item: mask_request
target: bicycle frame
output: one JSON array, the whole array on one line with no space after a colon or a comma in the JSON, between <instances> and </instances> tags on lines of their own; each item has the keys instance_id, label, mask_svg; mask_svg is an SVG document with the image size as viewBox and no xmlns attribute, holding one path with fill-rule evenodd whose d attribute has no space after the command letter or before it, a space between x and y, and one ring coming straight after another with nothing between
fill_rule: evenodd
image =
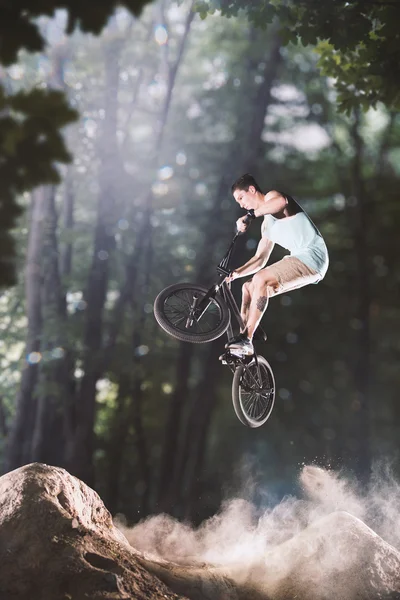
<instances>
[{"instance_id":1,"label":"bicycle frame","mask_svg":"<svg viewBox=\"0 0 400 600\"><path fill-rule=\"evenodd\" d=\"M193 310L196 314L197 319L199 320L207 308L209 304L210 299L215 297L216 293L220 293L228 306L232 315L235 317L240 329L244 329L244 323L239 309L230 288L230 283L226 283L226 278L230 273L229 264L232 256L233 250L238 238L242 234L236 233L225 255L217 267L217 271L219 275L219 279L214 285L210 287L206 294L198 304L196 300ZM266 339L266 334L259 325L255 333L256 339ZM226 333L229 340L233 335L232 321L231 321Z\"/></svg>"},{"instance_id":2,"label":"bicycle frame","mask_svg":"<svg viewBox=\"0 0 400 600\"><path fill-rule=\"evenodd\" d=\"M154 304L156 319L164 330L172 336L183 341L198 343L211 341L227 332L228 342L233 336L233 316L241 331L245 331L245 325L227 279L230 273L230 262L235 244L240 234L236 233L225 255L217 266L218 280L208 290L201 285L183 284L175 284L164 289L157 297ZM241 421L246 424L248 420L246 409L242 407L240 392L241 386L247 391L262 394L264 389L264 385L262 372L270 373L273 381L273 374L267 361L253 350L251 354L244 356L236 354L232 346L228 343L224 352L219 358L223 365L227 365L234 374L233 400L236 413ZM204 317L205 331L199 323L211 304L219 306L218 320L216 324L208 322L208 316L213 314L214 305L209 313ZM267 339L264 333L258 325L254 337ZM179 304L174 305L175 300L171 300L171 306L167 309L166 305L169 298L175 299ZM254 423L250 426L259 426ZM241 412L245 417L240 417ZM190 331L194 325L195 329ZM250 376L245 378L244 374ZM178 295L182 292L183 296Z\"/></svg>"}]
</instances>

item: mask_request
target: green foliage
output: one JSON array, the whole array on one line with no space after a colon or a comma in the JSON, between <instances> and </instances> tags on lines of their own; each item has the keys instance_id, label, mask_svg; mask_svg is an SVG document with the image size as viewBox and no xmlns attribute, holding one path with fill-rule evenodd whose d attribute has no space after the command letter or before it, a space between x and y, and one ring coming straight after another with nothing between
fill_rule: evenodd
<instances>
[{"instance_id":1,"label":"green foliage","mask_svg":"<svg viewBox=\"0 0 400 600\"><path fill-rule=\"evenodd\" d=\"M1 184L17 193L21 193L42 183L58 183L60 179L54 162L69 162L70 156L65 147L61 131L64 127L77 119L78 113L69 107L62 92L36 89L28 93L20 92L12 96L6 96L0 92L0 109L3 115L0 122L1 140L0 151L4 161L1 173Z\"/></svg>"},{"instance_id":2,"label":"green foliage","mask_svg":"<svg viewBox=\"0 0 400 600\"><path fill-rule=\"evenodd\" d=\"M2 286L14 284L14 257L15 251L13 239L10 233L21 210L17 202L17 195L29 190L43 183L57 183L61 180L54 162L68 162L71 158L65 147L61 129L77 119L77 112L69 107L62 92L36 89L28 93L21 91L12 96L6 96L0 87L0 251L0 282Z\"/></svg>"},{"instance_id":3,"label":"green foliage","mask_svg":"<svg viewBox=\"0 0 400 600\"><path fill-rule=\"evenodd\" d=\"M321 57L319 64L323 75L327 75L336 79L339 92L338 105L343 112L350 113L353 108L360 106L365 110L376 105L380 101L394 109L400 109L400 95L398 83L400 79L400 31L398 25L400 18L400 3L389 0L377 0L373 2L358 0L327 2L323 3L306 0L260 0L250 3L245 0L222 0L218 2L201 2L198 9L203 15L207 11L212 14L219 7L222 15L232 17L243 11L256 26L264 27L275 19L279 20L283 43L300 41L305 45L313 44Z\"/></svg>"},{"instance_id":4,"label":"green foliage","mask_svg":"<svg viewBox=\"0 0 400 600\"><path fill-rule=\"evenodd\" d=\"M121 1L111 0L77 2L73 0L60 1L56 0L43 0L37 3L28 2L23 0L13 0L13 2L0 7L0 38L2 42L0 46L0 62L6 65L10 65L16 61L18 52L23 48L30 52L42 51L46 45L37 19L42 16L52 17L58 9L66 9L68 16L67 33L71 34L78 26L82 31L99 34L115 11L117 7L123 5L136 17L140 14L144 6L153 0L125 0Z\"/></svg>"}]
</instances>

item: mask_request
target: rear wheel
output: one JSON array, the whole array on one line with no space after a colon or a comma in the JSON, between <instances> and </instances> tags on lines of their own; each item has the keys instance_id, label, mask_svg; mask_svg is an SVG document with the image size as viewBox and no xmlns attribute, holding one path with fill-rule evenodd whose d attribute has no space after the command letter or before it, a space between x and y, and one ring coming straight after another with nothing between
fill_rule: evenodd
<instances>
[{"instance_id":1,"label":"rear wheel","mask_svg":"<svg viewBox=\"0 0 400 600\"><path fill-rule=\"evenodd\" d=\"M254 428L259 427L267 421L273 409L275 397L275 382L272 370L269 364L264 357L258 355L258 366L255 359L247 365L242 364L236 368L233 381L232 390L232 399L235 412L240 421L245 425Z\"/></svg>"},{"instance_id":2,"label":"rear wheel","mask_svg":"<svg viewBox=\"0 0 400 600\"><path fill-rule=\"evenodd\" d=\"M182 341L197 343L208 342L218 338L227 330L230 320L230 312L224 300L219 296L209 299L209 303L202 315L192 311L194 298L197 297L198 304L206 294L208 289L200 285L184 283L178 283L165 288L157 297L154 304L154 315L160 326L170 335Z\"/></svg>"}]
</instances>

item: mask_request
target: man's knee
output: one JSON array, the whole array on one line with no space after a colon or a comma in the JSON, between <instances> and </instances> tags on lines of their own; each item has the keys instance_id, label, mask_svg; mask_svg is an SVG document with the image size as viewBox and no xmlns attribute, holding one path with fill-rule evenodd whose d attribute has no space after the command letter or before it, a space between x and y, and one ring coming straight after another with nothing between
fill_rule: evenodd
<instances>
[{"instance_id":1,"label":"man's knee","mask_svg":"<svg viewBox=\"0 0 400 600\"><path fill-rule=\"evenodd\" d=\"M243 296L248 295L251 293L251 282L249 281L247 282L245 282L242 287L242 294Z\"/></svg>"},{"instance_id":2,"label":"man's knee","mask_svg":"<svg viewBox=\"0 0 400 600\"><path fill-rule=\"evenodd\" d=\"M275 289L279 284L274 274L268 272L268 270L264 270L257 272L253 278L254 285L257 290L268 291Z\"/></svg>"}]
</instances>

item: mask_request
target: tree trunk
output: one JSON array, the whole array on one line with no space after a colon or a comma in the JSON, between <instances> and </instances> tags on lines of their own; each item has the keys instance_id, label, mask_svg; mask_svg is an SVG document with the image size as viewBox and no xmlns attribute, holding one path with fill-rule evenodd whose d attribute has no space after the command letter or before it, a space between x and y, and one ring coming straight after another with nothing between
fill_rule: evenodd
<instances>
[{"instance_id":1,"label":"tree trunk","mask_svg":"<svg viewBox=\"0 0 400 600\"><path fill-rule=\"evenodd\" d=\"M185 511L185 517L189 519L193 517L193 509L199 486L199 482L204 462L208 431L217 397L217 387L215 384L210 386L210 382L218 381L220 378L222 366L218 359L221 352L221 344L217 342L213 342L209 348L203 371L202 379L198 386L188 429L191 433L190 448L188 452L189 457L186 465L185 473L181 475L184 489L183 500Z\"/></svg>"},{"instance_id":2,"label":"tree trunk","mask_svg":"<svg viewBox=\"0 0 400 600\"><path fill-rule=\"evenodd\" d=\"M142 358L138 352L138 348L140 347L146 319L146 315L142 306L140 309L138 322L132 337L132 352L135 359L134 380L131 397L131 413L135 439L136 454L138 458L138 471L143 489L140 500L139 516L142 517L148 515L151 483L150 463L146 438L143 423L143 378L141 367L141 362ZM149 233L147 237L147 244L144 262L144 290L147 295L150 285L150 278L153 255L153 249L152 232L149 227ZM132 296L132 308L135 313L135 306L134 299ZM151 203L148 208L149 213L153 212Z\"/></svg>"},{"instance_id":3,"label":"tree trunk","mask_svg":"<svg viewBox=\"0 0 400 600\"><path fill-rule=\"evenodd\" d=\"M68 446L67 455L67 464L72 473L91 484L94 480L93 463L94 429L96 396L96 384L102 372L102 353L103 311L107 293L109 272L109 259L115 245L112 228L115 219L114 210L116 199L116 179L119 169L118 149L116 140L119 72L119 57L121 50L120 38L113 38L107 45L105 51L105 119L100 151L101 167L100 165L98 211L92 263L85 296L87 307L83 340L84 344L83 375L76 405L77 422L73 440Z\"/></svg>"},{"instance_id":4,"label":"tree trunk","mask_svg":"<svg viewBox=\"0 0 400 600\"><path fill-rule=\"evenodd\" d=\"M134 442L138 464L138 473L134 473L134 479L140 478L143 489L141 495L139 514L143 515L147 514L149 501L150 485L150 478L148 454L142 419L142 408L143 392L142 387L143 379L140 368L141 357L137 354L137 348L141 345L142 333L145 322L145 312L141 310L137 325L132 336L132 346L131 351L134 358L134 365L133 374L123 371L120 377L120 384L116 410L113 416L113 426L109 444L109 454L110 458L108 482L109 504L111 510L117 511L119 499L119 484L122 467L122 461L128 436L130 423L133 423L134 433ZM151 230L149 229L146 239L147 248L145 252L144 270L146 274L145 279L144 289L148 289L151 269L152 249ZM151 213L151 204L147 210ZM133 298L130 299L133 305Z\"/></svg>"},{"instance_id":5,"label":"tree trunk","mask_svg":"<svg viewBox=\"0 0 400 600\"><path fill-rule=\"evenodd\" d=\"M368 263L367 230L368 232L367 205L368 199L365 188L362 174L363 144L359 131L360 123L360 114L357 110L352 130L352 134L355 152L352 169L352 193L356 203L352 211L353 215L356 264L356 296L355 321L357 329L356 355L354 359L354 376L356 388L356 395L351 405L353 415L351 427L351 455L357 457L354 465L355 469L363 479L368 479L371 471L370 426L370 413L368 396L371 364L370 359L370 326L369 317L370 297Z\"/></svg>"},{"instance_id":6,"label":"tree trunk","mask_svg":"<svg viewBox=\"0 0 400 600\"><path fill-rule=\"evenodd\" d=\"M160 116L158 120L156 138L154 147L157 159L159 157L171 104L173 91L175 86L176 79L185 51L190 30L195 14L193 9L195 2L192 0L188 8L187 16L185 21L184 30L179 45L176 58L174 62L170 63L168 59L169 46L167 43L163 46L165 70L166 70L167 88L166 94ZM162 15L162 19L164 20L164 15Z\"/></svg>"},{"instance_id":7,"label":"tree trunk","mask_svg":"<svg viewBox=\"0 0 400 600\"><path fill-rule=\"evenodd\" d=\"M69 384L67 358L67 320L65 298L62 288L59 270L59 256L57 238L57 223L58 219L55 204L55 187L47 187L45 191L44 213L42 241L42 287L41 300L43 321L41 339L42 358L37 393L37 408L30 461L35 462L48 462L52 464L62 466L64 462L65 442L72 437L71 404L69 396Z\"/></svg>"},{"instance_id":8,"label":"tree trunk","mask_svg":"<svg viewBox=\"0 0 400 600\"><path fill-rule=\"evenodd\" d=\"M43 234L43 222L45 213L46 193L46 188L42 187L35 190L32 194L31 201L28 244L25 275L25 289L27 317L28 321L26 342L23 357L26 357L22 368L21 381L16 401L16 411L7 442L4 465L4 470L7 471L15 469L29 461L36 408L36 400L34 394L38 374L40 355L40 339L42 323L41 306L41 265Z\"/></svg>"},{"instance_id":9,"label":"tree trunk","mask_svg":"<svg viewBox=\"0 0 400 600\"><path fill-rule=\"evenodd\" d=\"M63 278L71 276L72 268L72 259L73 245L70 237L73 231L74 223L74 192L72 182L72 173L71 168L68 168L64 181L64 194L62 212L62 223L63 231L67 237L66 242L62 245L60 265L60 271Z\"/></svg>"},{"instance_id":10,"label":"tree trunk","mask_svg":"<svg viewBox=\"0 0 400 600\"><path fill-rule=\"evenodd\" d=\"M166 423L158 485L157 500L157 511L166 512L170 511L175 500L174 495L172 495L172 479L171 474L174 473L179 444L179 440L183 411L189 395L188 381L192 359L194 352L194 348L193 344L181 343L180 346L176 370L176 387L169 404L169 408Z\"/></svg>"},{"instance_id":11,"label":"tree trunk","mask_svg":"<svg viewBox=\"0 0 400 600\"><path fill-rule=\"evenodd\" d=\"M6 439L8 435L8 427L6 415L6 411L4 405L4 401L2 396L0 396L0 439Z\"/></svg>"},{"instance_id":12,"label":"tree trunk","mask_svg":"<svg viewBox=\"0 0 400 600\"><path fill-rule=\"evenodd\" d=\"M108 458L108 473L106 485L106 495L105 502L112 515L118 513L120 490L120 482L122 467L122 463L129 429L128 410L128 397L130 389L130 377L126 372L119 377L118 394L116 401L116 406L110 427L110 437L107 454Z\"/></svg>"},{"instance_id":13,"label":"tree trunk","mask_svg":"<svg viewBox=\"0 0 400 600\"><path fill-rule=\"evenodd\" d=\"M138 513L139 518L147 516L148 512L151 480L149 460L147 443L143 423L142 407L143 403L142 377L139 373L139 357L137 357L136 364L136 375L132 389L129 416L130 421L133 425L134 433L134 445L136 452L138 470L135 474L141 485L142 489L139 493L140 497L140 501ZM133 342L136 348L140 343L140 333L134 336Z\"/></svg>"},{"instance_id":14,"label":"tree trunk","mask_svg":"<svg viewBox=\"0 0 400 600\"><path fill-rule=\"evenodd\" d=\"M127 303L134 295L140 267L140 260L143 255L147 237L150 235L151 229L150 221L151 213L150 207L152 202L152 192L148 191L145 201L146 209L143 214L143 217L136 237L135 244L132 254L128 257L125 271L126 275L125 280L121 289L113 311L113 316L111 324L109 328L107 340L105 345L103 369L108 364L115 349L118 337L124 317L124 313Z\"/></svg>"}]
</instances>

